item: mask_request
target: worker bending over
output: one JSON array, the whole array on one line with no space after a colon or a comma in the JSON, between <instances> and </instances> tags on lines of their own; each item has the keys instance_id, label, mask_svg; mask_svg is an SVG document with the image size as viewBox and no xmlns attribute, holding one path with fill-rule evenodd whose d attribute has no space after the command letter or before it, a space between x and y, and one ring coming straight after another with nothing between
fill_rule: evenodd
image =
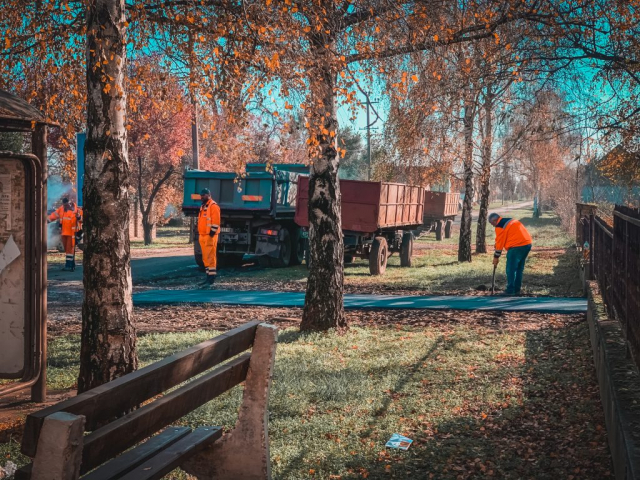
<instances>
[{"instance_id":1,"label":"worker bending over","mask_svg":"<svg viewBox=\"0 0 640 480\"><path fill-rule=\"evenodd\" d=\"M532 239L529 233L521 222L515 219L509 218L503 218L495 213L491 213L488 218L489 222L495 227L496 237L493 264L497 266L503 250L507 251L506 273L507 279L507 287L503 295L520 295L524 268L527 257L532 247Z\"/></svg>"},{"instance_id":2,"label":"worker bending over","mask_svg":"<svg viewBox=\"0 0 640 480\"><path fill-rule=\"evenodd\" d=\"M211 195L209 190L205 188L201 193L202 206L201 206L198 218L198 226L199 241L201 248L203 261L206 271L206 283L213 286L217 273L217 262L216 258L218 238L220 223L220 209L217 203L211 199Z\"/></svg>"},{"instance_id":3,"label":"worker bending over","mask_svg":"<svg viewBox=\"0 0 640 480\"><path fill-rule=\"evenodd\" d=\"M72 203L65 197L62 201L62 206L60 207L49 216L48 220L51 222L58 220L61 226L61 237L66 256L65 266L62 270L69 271L75 271L75 239L82 221L81 210Z\"/></svg>"}]
</instances>

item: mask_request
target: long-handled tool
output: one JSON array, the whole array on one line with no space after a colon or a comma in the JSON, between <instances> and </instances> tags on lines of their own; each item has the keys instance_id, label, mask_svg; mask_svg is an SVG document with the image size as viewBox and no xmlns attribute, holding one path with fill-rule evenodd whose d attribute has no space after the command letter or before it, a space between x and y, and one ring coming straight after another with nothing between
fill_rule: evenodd
<instances>
[{"instance_id":1,"label":"long-handled tool","mask_svg":"<svg viewBox=\"0 0 640 480\"><path fill-rule=\"evenodd\" d=\"M495 277L496 273L497 265L494 265L493 270L492 278L491 291L491 295L494 295L495 287Z\"/></svg>"}]
</instances>

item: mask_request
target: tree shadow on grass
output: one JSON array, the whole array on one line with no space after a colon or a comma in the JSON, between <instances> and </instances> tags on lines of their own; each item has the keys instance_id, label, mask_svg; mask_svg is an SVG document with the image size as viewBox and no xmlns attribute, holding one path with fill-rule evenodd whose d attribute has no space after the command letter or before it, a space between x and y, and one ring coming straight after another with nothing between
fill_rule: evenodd
<instances>
[{"instance_id":1,"label":"tree shadow on grass","mask_svg":"<svg viewBox=\"0 0 640 480\"><path fill-rule=\"evenodd\" d=\"M599 398L597 382L591 363L587 328L584 320L579 323L566 324L561 327L525 332L525 360L520 368L501 367L495 377L503 380L502 390L509 391L509 386L517 385L521 392L501 402L486 403L480 398L468 408L464 415L456 417L449 411L449 417L432 425L420 425L411 433L414 443L407 452L388 450L389 455L373 463L363 457L345 458L346 465L355 470L365 463L370 478L388 478L391 472L400 478L429 478L446 479L473 478L546 479L569 478L591 479L612 478L612 467L604 427L604 417Z\"/></svg>"}]
</instances>

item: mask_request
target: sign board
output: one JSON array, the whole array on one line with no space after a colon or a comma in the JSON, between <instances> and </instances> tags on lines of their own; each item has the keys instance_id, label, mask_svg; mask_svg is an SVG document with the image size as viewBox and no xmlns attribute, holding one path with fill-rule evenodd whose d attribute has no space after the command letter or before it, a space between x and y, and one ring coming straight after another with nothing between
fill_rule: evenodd
<instances>
[{"instance_id":1,"label":"sign board","mask_svg":"<svg viewBox=\"0 0 640 480\"><path fill-rule=\"evenodd\" d=\"M24 164L20 159L0 157L0 378L20 378L25 371L25 355L29 348L26 342L28 314L26 304L28 274L25 254L27 250L27 232L26 217L28 184L27 174Z\"/></svg>"}]
</instances>

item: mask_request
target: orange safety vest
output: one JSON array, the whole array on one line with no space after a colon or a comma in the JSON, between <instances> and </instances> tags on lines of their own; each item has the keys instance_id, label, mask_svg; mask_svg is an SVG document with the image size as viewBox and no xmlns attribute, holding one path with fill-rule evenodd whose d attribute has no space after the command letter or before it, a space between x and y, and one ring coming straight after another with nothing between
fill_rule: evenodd
<instances>
[{"instance_id":1,"label":"orange safety vest","mask_svg":"<svg viewBox=\"0 0 640 480\"><path fill-rule=\"evenodd\" d=\"M501 254L503 249L508 251L511 248L529 245L532 244L532 239L529 233L521 222L515 219L500 217L495 229L496 233L495 248L494 256L499 257Z\"/></svg>"},{"instance_id":2,"label":"orange safety vest","mask_svg":"<svg viewBox=\"0 0 640 480\"><path fill-rule=\"evenodd\" d=\"M76 208L65 211L64 206L61 206L54 212L48 217L52 221L59 220L61 224L61 234L64 236L74 236L78 228L78 213Z\"/></svg>"},{"instance_id":3,"label":"orange safety vest","mask_svg":"<svg viewBox=\"0 0 640 480\"><path fill-rule=\"evenodd\" d=\"M220 226L220 209L217 203L210 199L207 203L201 206L198 218L198 231L199 235L209 235L213 228L215 234L217 234Z\"/></svg>"}]
</instances>

